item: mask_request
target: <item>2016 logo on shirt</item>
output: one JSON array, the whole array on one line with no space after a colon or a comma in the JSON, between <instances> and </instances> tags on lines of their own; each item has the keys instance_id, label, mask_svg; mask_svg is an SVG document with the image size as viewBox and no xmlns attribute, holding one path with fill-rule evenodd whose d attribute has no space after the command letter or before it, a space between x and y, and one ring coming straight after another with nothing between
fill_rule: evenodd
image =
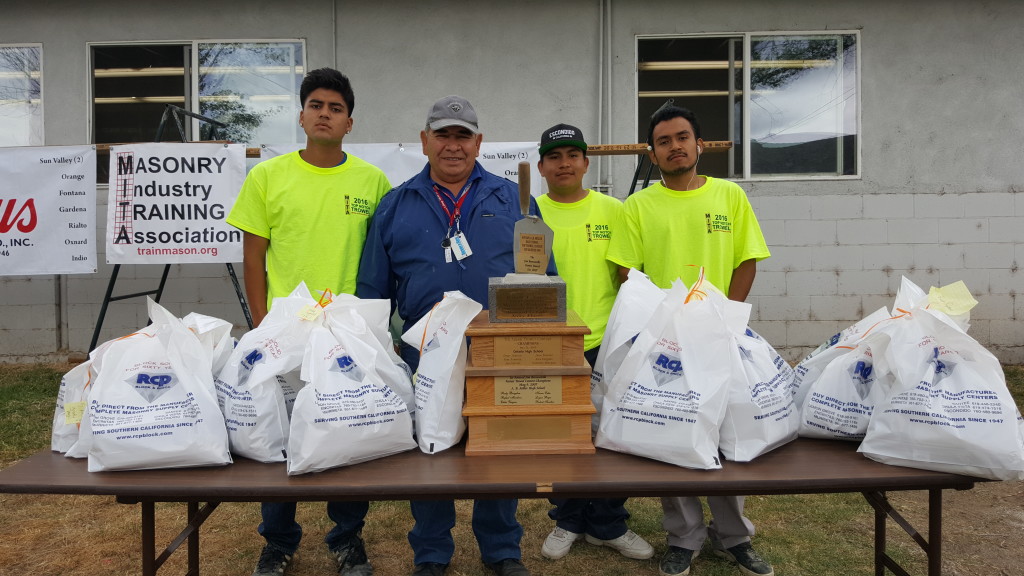
<instances>
[{"instance_id":1,"label":"2016 logo on shirt","mask_svg":"<svg viewBox=\"0 0 1024 576\"><path fill-rule=\"evenodd\" d=\"M349 195L344 195L345 207L345 215L353 215L372 216L372 208L370 202L364 198L352 197Z\"/></svg>"},{"instance_id":2,"label":"2016 logo on shirt","mask_svg":"<svg viewBox=\"0 0 1024 576\"><path fill-rule=\"evenodd\" d=\"M585 226L586 229L587 241L590 242L597 240L609 241L611 238L611 233L610 226L606 224L593 224L587 223Z\"/></svg>"},{"instance_id":3,"label":"2016 logo on shirt","mask_svg":"<svg viewBox=\"0 0 1024 576\"><path fill-rule=\"evenodd\" d=\"M705 216L706 221L707 233L710 234L717 232L732 233L732 225L727 214L716 214L706 213Z\"/></svg>"}]
</instances>

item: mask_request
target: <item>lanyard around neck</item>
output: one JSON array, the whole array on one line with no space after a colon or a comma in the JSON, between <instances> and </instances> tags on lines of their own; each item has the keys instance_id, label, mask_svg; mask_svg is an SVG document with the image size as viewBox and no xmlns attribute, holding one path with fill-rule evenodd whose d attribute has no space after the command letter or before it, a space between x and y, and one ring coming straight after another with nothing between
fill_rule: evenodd
<instances>
[{"instance_id":1,"label":"lanyard around neck","mask_svg":"<svg viewBox=\"0 0 1024 576\"><path fill-rule=\"evenodd\" d=\"M454 210L450 209L442 196L441 189L437 184L433 184L433 190L442 208L449 219L448 225L450 229L460 218L461 214L461 208L468 195L468 193L472 185L472 181L469 181L461 191L457 198L452 198L450 192L445 190L447 196L452 199L454 206Z\"/></svg>"}]
</instances>

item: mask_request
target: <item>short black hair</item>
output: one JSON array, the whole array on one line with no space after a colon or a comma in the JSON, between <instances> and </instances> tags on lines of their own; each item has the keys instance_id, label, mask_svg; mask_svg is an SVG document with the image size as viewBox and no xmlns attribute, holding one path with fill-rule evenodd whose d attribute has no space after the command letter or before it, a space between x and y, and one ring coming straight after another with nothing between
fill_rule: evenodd
<instances>
[{"instance_id":1,"label":"short black hair","mask_svg":"<svg viewBox=\"0 0 1024 576\"><path fill-rule=\"evenodd\" d=\"M649 145L653 144L653 136L654 128L661 123L679 117L686 119L691 125L693 130L694 138L702 138L700 125L695 114L689 109L676 106L669 106L658 110L652 117L649 126L647 141Z\"/></svg>"},{"instance_id":2,"label":"short black hair","mask_svg":"<svg viewBox=\"0 0 1024 576\"><path fill-rule=\"evenodd\" d=\"M335 91L341 94L347 106L349 115L354 111L354 93L349 79L343 74L337 70L325 67L313 70L306 74L300 86L300 103L304 107L309 94L319 88L323 88Z\"/></svg>"}]
</instances>

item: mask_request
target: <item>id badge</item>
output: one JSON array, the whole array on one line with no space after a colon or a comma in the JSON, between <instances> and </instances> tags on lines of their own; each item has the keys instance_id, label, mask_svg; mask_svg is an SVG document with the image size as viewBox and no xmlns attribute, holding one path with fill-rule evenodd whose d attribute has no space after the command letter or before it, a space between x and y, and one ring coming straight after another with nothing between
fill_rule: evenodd
<instances>
[{"instance_id":1,"label":"id badge","mask_svg":"<svg viewBox=\"0 0 1024 576\"><path fill-rule=\"evenodd\" d=\"M454 255L457 260L461 260L473 254L472 251L466 238L461 231L451 238L452 250Z\"/></svg>"}]
</instances>

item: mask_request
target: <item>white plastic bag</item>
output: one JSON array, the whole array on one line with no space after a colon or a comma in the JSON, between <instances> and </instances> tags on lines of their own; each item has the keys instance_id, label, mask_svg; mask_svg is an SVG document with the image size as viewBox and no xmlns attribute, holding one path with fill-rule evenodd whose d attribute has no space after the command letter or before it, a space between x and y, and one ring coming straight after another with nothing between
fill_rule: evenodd
<instances>
[{"instance_id":1,"label":"white plastic bag","mask_svg":"<svg viewBox=\"0 0 1024 576\"><path fill-rule=\"evenodd\" d=\"M372 367L386 384L405 401L411 415L415 412L415 402L410 368L395 351L389 330L390 301L385 299L360 299L351 295L343 294L337 296L324 308L325 324L344 345L347 338L358 338L373 348L377 355L378 360ZM348 319L350 314L357 314L362 318L362 322L353 322Z\"/></svg>"},{"instance_id":2,"label":"white plastic bag","mask_svg":"<svg viewBox=\"0 0 1024 576\"><path fill-rule=\"evenodd\" d=\"M820 376L825 367L836 358L850 352L867 332L878 323L891 317L888 310L884 307L877 310L851 326L834 335L805 357L794 367L794 377L792 383L792 389L796 405L803 406L809 389Z\"/></svg>"},{"instance_id":3,"label":"white plastic bag","mask_svg":"<svg viewBox=\"0 0 1024 576\"><path fill-rule=\"evenodd\" d=\"M194 334L166 310L149 299L149 313L154 333L116 341L105 351L101 368L88 398L90 445L88 455L88 471L96 471L185 467L227 464L231 462L223 417L218 409L211 374L210 356Z\"/></svg>"},{"instance_id":4,"label":"white plastic bag","mask_svg":"<svg viewBox=\"0 0 1024 576\"><path fill-rule=\"evenodd\" d=\"M596 409L592 422L593 430L597 429L604 399L609 385L626 356L633 341L650 320L665 297L666 291L658 287L643 273L635 269L629 269L627 281L621 285L610 313L607 325L591 376L591 399Z\"/></svg>"},{"instance_id":5,"label":"white plastic bag","mask_svg":"<svg viewBox=\"0 0 1024 576\"><path fill-rule=\"evenodd\" d=\"M299 376L303 355L313 326L322 324L322 312L316 310L317 301L313 299L304 283L300 283L289 296L274 299L270 310L259 326L243 335L216 379L217 398L226 423L231 450L235 454L263 462L280 462L285 460L288 440L289 417L295 397L304 384Z\"/></svg>"},{"instance_id":6,"label":"white plastic bag","mask_svg":"<svg viewBox=\"0 0 1024 576\"><path fill-rule=\"evenodd\" d=\"M817 380L810 385L800 412L799 435L805 437L860 441L864 436L874 409L888 394L894 377L888 368L884 355L889 340L888 329L894 328L901 319L897 317L880 323L849 352L835 357L825 367Z\"/></svg>"},{"instance_id":7,"label":"white plastic bag","mask_svg":"<svg viewBox=\"0 0 1024 576\"><path fill-rule=\"evenodd\" d=\"M51 451L66 453L79 440L79 430L83 415L86 410L86 398L92 382L90 371L91 361L87 360L73 368L62 376L53 419L51 438Z\"/></svg>"},{"instance_id":8,"label":"white plastic bag","mask_svg":"<svg viewBox=\"0 0 1024 576\"><path fill-rule=\"evenodd\" d=\"M735 384L731 390L725 416L721 427L719 448L727 459L740 462L747 462L795 439L799 418L799 412L790 390L793 370L771 345L755 332L749 328L735 338L745 378Z\"/></svg>"},{"instance_id":9,"label":"white plastic bag","mask_svg":"<svg viewBox=\"0 0 1024 576\"><path fill-rule=\"evenodd\" d=\"M414 383L416 408L416 436L421 452L432 454L450 448L460 441L466 429L462 411L465 394L465 373L467 350L465 332L473 318L482 310L482 305L457 291L445 292L443 299L427 314L402 335L403 342L420 350L420 361L413 379Z\"/></svg>"},{"instance_id":10,"label":"white plastic bag","mask_svg":"<svg viewBox=\"0 0 1024 576\"><path fill-rule=\"evenodd\" d=\"M918 308L911 311L891 337L886 356L895 377L890 395L877 406L859 450L870 458L885 463L1001 480L1024 479L1024 422L1007 388L1000 363L994 356L941 312Z\"/></svg>"},{"instance_id":11,"label":"white plastic bag","mask_svg":"<svg viewBox=\"0 0 1024 576\"><path fill-rule=\"evenodd\" d=\"M211 356L212 371L215 376L222 370L234 348L235 342L231 334L232 324L223 319L192 312L181 318L182 323L188 328L193 331Z\"/></svg>"},{"instance_id":12,"label":"white plastic bag","mask_svg":"<svg viewBox=\"0 0 1024 576\"><path fill-rule=\"evenodd\" d=\"M391 302L386 299L363 299L347 294L340 294L334 296L331 302L324 308L325 316L329 322L332 314L343 309L353 309L365 319L369 329L380 343L383 349L394 363L411 377L411 370L395 350L390 330L391 314Z\"/></svg>"},{"instance_id":13,"label":"white plastic bag","mask_svg":"<svg viewBox=\"0 0 1024 576\"><path fill-rule=\"evenodd\" d=\"M381 361L373 347L356 339L347 343L353 346L346 349L330 330L320 325L312 329L302 366L302 375L307 384L298 392L293 410L288 441L288 475L295 475L363 462L414 448L411 417L404 401L380 379L373 367L375 362ZM351 311L338 322L363 322L359 315ZM354 330L366 330L365 326Z\"/></svg>"},{"instance_id":14,"label":"white plastic bag","mask_svg":"<svg viewBox=\"0 0 1024 576\"><path fill-rule=\"evenodd\" d=\"M88 408L88 397L94 387L103 362L106 351L116 344L128 339L152 338L158 326L151 324L136 332L122 337L103 342L90 352L87 362L88 366L88 387L82 392L82 400L85 404L81 413L79 422L77 426L78 432L77 437L66 451L65 456L71 458L87 458L91 447L92 439L90 423L90 412ZM86 384L76 378L80 385ZM78 377L85 376L79 372ZM65 432L69 431L65 427ZM71 437L66 440L71 441Z\"/></svg>"},{"instance_id":15,"label":"white plastic bag","mask_svg":"<svg viewBox=\"0 0 1024 576\"><path fill-rule=\"evenodd\" d=\"M738 349L721 305L712 299L684 301L685 286L679 285L671 289L645 329L637 338L611 383L602 408L602 415L595 442L598 447L634 454L686 467L701 469L716 469L721 467L718 450L720 428L731 388L741 385L742 376Z\"/></svg>"}]
</instances>

